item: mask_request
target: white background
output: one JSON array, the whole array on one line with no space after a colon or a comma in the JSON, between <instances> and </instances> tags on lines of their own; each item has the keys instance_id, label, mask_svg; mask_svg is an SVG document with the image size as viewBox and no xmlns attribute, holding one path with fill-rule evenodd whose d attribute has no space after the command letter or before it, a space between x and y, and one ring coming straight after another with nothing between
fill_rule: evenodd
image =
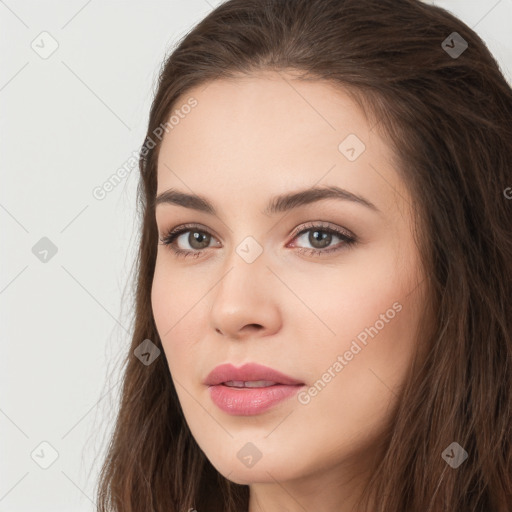
<instances>
[{"instance_id":1,"label":"white background","mask_svg":"<svg viewBox=\"0 0 512 512\"><path fill-rule=\"evenodd\" d=\"M1 168L0 206L1 252L0 281L0 385L0 512L37 511L94 511L95 486L106 439L112 428L118 399L119 365L130 342L129 329L132 298L128 276L137 248L135 197L139 168L133 167L127 178L101 201L93 198L92 190L109 179L140 147L144 137L149 110L161 62L174 44L221 0L74 0L70 1L0 0L0 40L2 59L0 74L0 146ZM480 34L500 64L503 72L512 85L512 0L439 0L434 3L451 11ZM58 49L47 59L41 58L30 45L45 30L58 42ZM44 264L31 251L44 236L51 240L58 252ZM48 442L59 456L46 470L35 462L50 463L52 450L41 442Z\"/></svg>"}]
</instances>

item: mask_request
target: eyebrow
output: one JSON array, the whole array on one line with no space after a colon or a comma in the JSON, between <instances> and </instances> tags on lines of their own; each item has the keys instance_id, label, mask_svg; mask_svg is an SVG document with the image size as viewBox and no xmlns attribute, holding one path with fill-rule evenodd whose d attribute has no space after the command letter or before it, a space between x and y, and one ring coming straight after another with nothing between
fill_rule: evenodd
<instances>
[{"instance_id":1,"label":"eyebrow","mask_svg":"<svg viewBox=\"0 0 512 512\"><path fill-rule=\"evenodd\" d=\"M334 198L339 200L350 201L364 206L376 212L381 212L373 203L363 197L336 186L327 186L323 187L314 187L296 192L280 195L272 198L262 213L268 215L287 211L298 207L316 202L321 200ZM154 203L154 208L161 204L173 204L203 212L217 216L217 212L212 203L202 196L194 194L188 194L174 189L170 189L156 196Z\"/></svg>"}]
</instances>

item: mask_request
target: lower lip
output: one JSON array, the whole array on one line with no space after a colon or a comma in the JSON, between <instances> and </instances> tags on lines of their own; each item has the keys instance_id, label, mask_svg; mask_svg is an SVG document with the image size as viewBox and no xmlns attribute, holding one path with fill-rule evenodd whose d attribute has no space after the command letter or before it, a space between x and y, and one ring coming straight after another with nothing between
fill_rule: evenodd
<instances>
[{"instance_id":1,"label":"lower lip","mask_svg":"<svg viewBox=\"0 0 512 512\"><path fill-rule=\"evenodd\" d=\"M229 414L247 416L261 413L271 408L280 402L296 394L303 385L276 385L258 388L239 388L222 385L209 386L210 394L212 400L220 409Z\"/></svg>"}]
</instances>

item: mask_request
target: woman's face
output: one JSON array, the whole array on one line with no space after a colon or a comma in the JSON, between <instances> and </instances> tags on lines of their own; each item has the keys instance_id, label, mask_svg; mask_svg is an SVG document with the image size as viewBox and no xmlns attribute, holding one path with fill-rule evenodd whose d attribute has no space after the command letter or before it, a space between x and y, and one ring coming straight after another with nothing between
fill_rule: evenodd
<instances>
[{"instance_id":1,"label":"woman's face","mask_svg":"<svg viewBox=\"0 0 512 512\"><path fill-rule=\"evenodd\" d=\"M307 493L338 492L342 481L366 466L403 383L416 346L416 330L424 297L418 250L413 240L411 198L391 164L391 152L348 96L324 82L300 82L285 74L267 73L234 81L218 80L189 92L175 104L179 121L164 137L158 158L158 196L171 190L183 194L162 200L156 207L156 222L162 239L174 228L187 225L169 246L159 242L152 292L154 318L184 415L195 440L218 471L234 482L251 485L251 492L306 498ZM215 367L228 362L236 367L252 362L275 369L303 385L294 386L275 385L266 389L235 389L222 385L210 387L203 382ZM284 389L286 398L269 405L267 397ZM198 201L184 198L195 194L211 205L210 212ZM192 96L197 102L193 108L180 109ZM347 191L322 195L329 187ZM285 198L304 191L295 201ZM219 406L212 397L225 397Z\"/></svg>"}]
</instances>

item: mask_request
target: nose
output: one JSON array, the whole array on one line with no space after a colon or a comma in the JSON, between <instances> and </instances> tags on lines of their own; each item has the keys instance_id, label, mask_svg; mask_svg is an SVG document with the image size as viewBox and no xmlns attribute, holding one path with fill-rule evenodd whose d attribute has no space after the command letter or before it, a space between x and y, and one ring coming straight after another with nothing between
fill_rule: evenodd
<instances>
[{"instance_id":1,"label":"nose","mask_svg":"<svg viewBox=\"0 0 512 512\"><path fill-rule=\"evenodd\" d=\"M212 293L211 322L212 328L218 333L226 337L238 340L256 336L261 337L271 335L280 329L282 320L278 289L279 281L268 267L263 254L254 262L248 263L234 253L234 257L230 259L230 266Z\"/></svg>"}]
</instances>

